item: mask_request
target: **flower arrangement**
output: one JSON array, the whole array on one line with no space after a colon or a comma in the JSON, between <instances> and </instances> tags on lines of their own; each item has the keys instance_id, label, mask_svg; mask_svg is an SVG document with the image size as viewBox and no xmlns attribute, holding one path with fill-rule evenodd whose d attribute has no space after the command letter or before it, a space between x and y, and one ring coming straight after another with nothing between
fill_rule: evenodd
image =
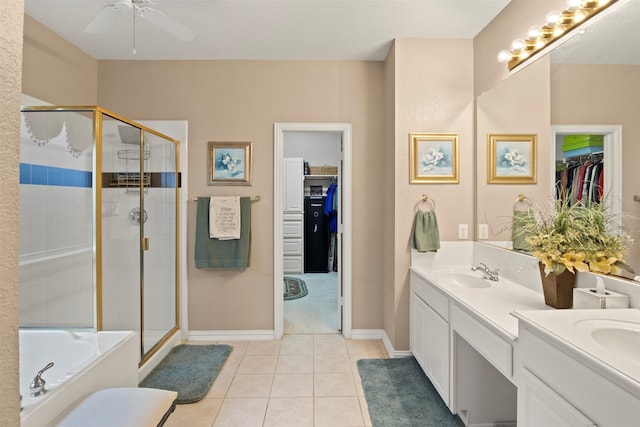
<instances>
[{"instance_id":1,"label":"flower arrangement","mask_svg":"<svg viewBox=\"0 0 640 427\"><path fill-rule=\"evenodd\" d=\"M577 204L571 205L566 199L555 201L555 212L548 215L536 215L532 212L524 223L521 232L526 234L525 240L530 246L532 254L544 265L546 275L552 272L558 275L567 270L575 274L576 270L583 272L594 272L606 274L617 273L620 268L634 273L632 269L623 261L628 246L633 240L624 232L615 233L609 230L610 219L601 203Z\"/></svg>"}]
</instances>

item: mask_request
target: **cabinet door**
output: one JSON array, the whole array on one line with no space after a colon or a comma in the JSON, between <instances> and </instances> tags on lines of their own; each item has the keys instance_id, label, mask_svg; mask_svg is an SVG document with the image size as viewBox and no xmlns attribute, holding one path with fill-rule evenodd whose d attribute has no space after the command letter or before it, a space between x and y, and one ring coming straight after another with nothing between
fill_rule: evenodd
<instances>
[{"instance_id":1,"label":"cabinet door","mask_svg":"<svg viewBox=\"0 0 640 427\"><path fill-rule=\"evenodd\" d=\"M416 294L411 294L410 322L410 345L412 353L446 404L449 405L449 353L449 324L440 316Z\"/></svg>"},{"instance_id":2,"label":"cabinet door","mask_svg":"<svg viewBox=\"0 0 640 427\"><path fill-rule=\"evenodd\" d=\"M284 158L284 207L283 205L284 212L303 212L304 193L303 186L304 182L303 177L303 158Z\"/></svg>"},{"instance_id":3,"label":"cabinet door","mask_svg":"<svg viewBox=\"0 0 640 427\"><path fill-rule=\"evenodd\" d=\"M449 324L443 319L433 310L427 306L426 317L426 329L427 335L426 350L427 364L430 380L448 406L449 403L449 369L450 365L449 358Z\"/></svg>"},{"instance_id":4,"label":"cabinet door","mask_svg":"<svg viewBox=\"0 0 640 427\"><path fill-rule=\"evenodd\" d=\"M411 295L410 320L410 349L413 355L425 372L426 374L428 369L427 364L426 350L427 332L427 313L428 307L419 297L414 294Z\"/></svg>"},{"instance_id":5,"label":"cabinet door","mask_svg":"<svg viewBox=\"0 0 640 427\"><path fill-rule=\"evenodd\" d=\"M596 427L596 425L588 419L580 412L564 399L545 384L526 368L522 368L522 381L518 388L518 427Z\"/></svg>"}]
</instances>

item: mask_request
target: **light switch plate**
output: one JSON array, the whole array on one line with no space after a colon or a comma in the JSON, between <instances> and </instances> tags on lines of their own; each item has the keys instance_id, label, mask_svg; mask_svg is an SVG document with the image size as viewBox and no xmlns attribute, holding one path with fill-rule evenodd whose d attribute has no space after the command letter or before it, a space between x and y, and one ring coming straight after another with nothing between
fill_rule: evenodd
<instances>
[{"instance_id":1,"label":"light switch plate","mask_svg":"<svg viewBox=\"0 0 640 427\"><path fill-rule=\"evenodd\" d=\"M478 239L484 240L488 239L488 224L479 224L478 227Z\"/></svg>"},{"instance_id":2,"label":"light switch plate","mask_svg":"<svg viewBox=\"0 0 640 427\"><path fill-rule=\"evenodd\" d=\"M468 224L459 224L458 237L461 240L467 240L468 238Z\"/></svg>"}]
</instances>

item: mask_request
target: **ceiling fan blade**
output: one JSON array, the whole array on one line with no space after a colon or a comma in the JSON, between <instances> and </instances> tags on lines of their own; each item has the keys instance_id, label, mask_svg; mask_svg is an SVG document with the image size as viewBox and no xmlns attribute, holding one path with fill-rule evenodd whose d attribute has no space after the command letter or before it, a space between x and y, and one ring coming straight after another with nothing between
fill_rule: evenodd
<instances>
[{"instance_id":1,"label":"ceiling fan blade","mask_svg":"<svg viewBox=\"0 0 640 427\"><path fill-rule=\"evenodd\" d=\"M150 7L141 8L142 16L149 21L172 35L182 41L192 41L198 33L189 28L158 10Z\"/></svg>"},{"instance_id":2,"label":"ceiling fan blade","mask_svg":"<svg viewBox=\"0 0 640 427\"><path fill-rule=\"evenodd\" d=\"M96 34L106 32L114 23L118 15L127 7L125 3L119 2L118 3L110 4L104 7L89 23L85 28L83 32Z\"/></svg>"}]
</instances>

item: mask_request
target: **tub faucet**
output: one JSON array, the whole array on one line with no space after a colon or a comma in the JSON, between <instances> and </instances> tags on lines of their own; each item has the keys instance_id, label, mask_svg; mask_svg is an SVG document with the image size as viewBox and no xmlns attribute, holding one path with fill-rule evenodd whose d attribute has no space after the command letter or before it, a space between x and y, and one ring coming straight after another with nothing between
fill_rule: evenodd
<instances>
[{"instance_id":1,"label":"tub faucet","mask_svg":"<svg viewBox=\"0 0 640 427\"><path fill-rule=\"evenodd\" d=\"M479 270L483 272L483 278L489 280L494 281L498 281L498 269L492 270L484 263L480 263L480 266L475 266L471 267L471 271L475 271Z\"/></svg>"},{"instance_id":2,"label":"tub faucet","mask_svg":"<svg viewBox=\"0 0 640 427\"><path fill-rule=\"evenodd\" d=\"M34 379L30 385L30 397L37 397L47 392L45 385L46 381L42 377L43 373L47 370L54 366L54 362L50 362L37 373Z\"/></svg>"}]
</instances>

